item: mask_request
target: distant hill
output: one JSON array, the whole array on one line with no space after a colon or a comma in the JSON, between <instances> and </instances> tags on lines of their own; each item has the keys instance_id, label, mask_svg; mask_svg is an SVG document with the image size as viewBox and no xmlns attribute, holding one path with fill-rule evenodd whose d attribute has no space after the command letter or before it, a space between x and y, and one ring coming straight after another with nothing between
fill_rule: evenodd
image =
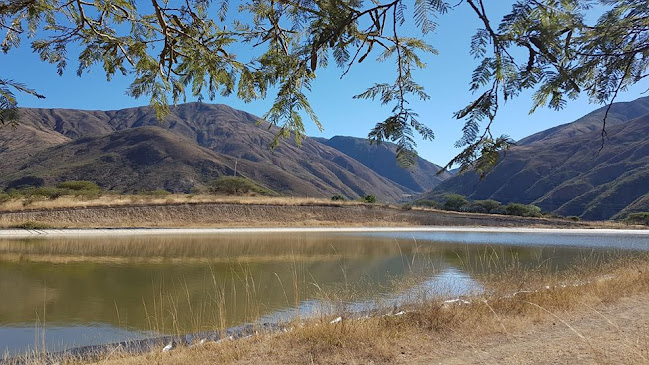
<instances>
[{"instance_id":1,"label":"distant hill","mask_svg":"<svg viewBox=\"0 0 649 365\"><path fill-rule=\"evenodd\" d=\"M450 178L426 194L425 198L438 197L446 193L458 193L473 199L494 199L503 202L519 202L536 204L544 210L567 216L573 215L590 220L597 220L622 217L630 212L649 210L649 98L645 97L631 102L614 104L607 119L607 138L601 151L601 127L606 108L601 108L575 121L540 132L520 140L482 182L473 171Z\"/></svg>"},{"instance_id":2,"label":"distant hill","mask_svg":"<svg viewBox=\"0 0 649 365\"><path fill-rule=\"evenodd\" d=\"M445 172L437 176L436 174L441 170L440 166L432 163L420 157L417 157L414 165L405 169L398 165L396 158L396 145L389 143L374 144L370 145L367 139L343 136L335 136L329 139L316 139L320 142L334 148L355 159L371 169L378 174L402 185L414 191L425 191L431 189L436 186L444 180L452 176L451 173Z\"/></svg>"},{"instance_id":3,"label":"distant hill","mask_svg":"<svg viewBox=\"0 0 649 365\"><path fill-rule=\"evenodd\" d=\"M37 176L49 183L79 179L95 181L104 188L128 192L143 190L164 189L175 192L188 192L195 188L200 188L218 176L233 175L236 163L237 174L245 176L281 194L326 197L340 193L352 199L371 193L384 201L398 201L410 195L423 192L425 186L433 186L440 180L434 175L418 174L422 181L418 184L403 185L412 172L402 169L403 179L397 171L385 176L352 157L313 138L306 138L299 148L292 139L284 141L278 148L271 150L269 146L276 130L255 116L223 105L189 103L173 107L170 114L160 123L151 107L142 107L111 111L88 111L65 109L21 109L18 128L0 128L0 187L26 176ZM420 164L434 170L429 162L422 160Z\"/></svg>"}]
</instances>

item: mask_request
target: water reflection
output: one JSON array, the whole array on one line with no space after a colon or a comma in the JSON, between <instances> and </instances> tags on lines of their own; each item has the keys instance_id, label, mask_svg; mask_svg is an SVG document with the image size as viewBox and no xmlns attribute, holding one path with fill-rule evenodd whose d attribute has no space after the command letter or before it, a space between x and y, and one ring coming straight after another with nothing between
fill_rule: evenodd
<instances>
[{"instance_id":1,"label":"water reflection","mask_svg":"<svg viewBox=\"0 0 649 365\"><path fill-rule=\"evenodd\" d=\"M480 283L472 276L517 265L532 267L543 265L558 271L589 255L605 256L614 251L595 237L571 237L519 234L491 235L429 233L351 233L243 234L200 236L0 240L0 351L7 347L13 354L34 345L37 328L45 328L49 349L113 341L150 333L180 333L218 329L261 319L270 320L294 315L295 311L311 313L328 301L362 306L380 299L387 301L403 298L406 294L422 291L453 295L480 290ZM626 248L648 248L647 238L619 238Z\"/></svg>"}]
</instances>

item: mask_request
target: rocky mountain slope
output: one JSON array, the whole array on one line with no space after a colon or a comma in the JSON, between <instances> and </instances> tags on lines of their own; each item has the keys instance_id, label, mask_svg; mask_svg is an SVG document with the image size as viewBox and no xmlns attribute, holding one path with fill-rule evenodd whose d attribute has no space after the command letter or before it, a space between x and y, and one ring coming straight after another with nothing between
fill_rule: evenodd
<instances>
[{"instance_id":1,"label":"rocky mountain slope","mask_svg":"<svg viewBox=\"0 0 649 365\"><path fill-rule=\"evenodd\" d=\"M340 150L329 146L319 139L306 138L300 148L290 139L272 151L269 147L276 131L253 115L222 105L190 103L173 107L171 113L160 123L156 118L154 112L149 106L112 111L89 111L62 109L21 109L21 118L17 128L7 127L0 129L0 188L24 176L37 176L50 183L68 180L91 180L108 189L129 192L142 190L165 189L176 192L187 192L202 187L209 181L219 176L234 174L236 164L237 174L248 177L281 194L326 197L336 194L341 194L351 198L372 194L384 201L397 201L437 184L441 180L430 172L440 168L422 159L420 163L427 170L417 171L417 184L412 184L412 173L406 170L383 174ZM394 163L394 154L382 153L364 162L388 159L390 163Z\"/></svg>"},{"instance_id":2,"label":"rocky mountain slope","mask_svg":"<svg viewBox=\"0 0 649 365\"><path fill-rule=\"evenodd\" d=\"M438 197L446 193L458 193L473 199L493 199L503 202L519 202L536 204L544 210L567 216L573 215L590 220L596 220L622 217L630 212L649 210L649 98L642 98L631 102L614 104L609 113L606 126L607 136L603 149L601 142L601 129L606 108L601 108L572 123L562 125L534 134L519 141L484 180L480 180L476 173L470 172L448 179L424 196L428 198Z\"/></svg>"},{"instance_id":3,"label":"rocky mountain slope","mask_svg":"<svg viewBox=\"0 0 649 365\"><path fill-rule=\"evenodd\" d=\"M437 176L440 167L420 157L417 157L414 165L405 169L398 165L396 158L396 145L389 143L374 144L370 145L365 139L343 136L336 136L329 139L318 139L319 142L334 148L355 159L371 169L380 175L385 177L415 191L425 191L434 187L452 175L451 173L445 172Z\"/></svg>"}]
</instances>

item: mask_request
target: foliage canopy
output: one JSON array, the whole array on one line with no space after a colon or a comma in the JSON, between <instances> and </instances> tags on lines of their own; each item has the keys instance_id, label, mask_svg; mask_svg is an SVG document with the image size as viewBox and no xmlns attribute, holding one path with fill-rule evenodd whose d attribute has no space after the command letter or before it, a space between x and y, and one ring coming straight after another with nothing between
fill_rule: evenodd
<instances>
[{"instance_id":1,"label":"foliage canopy","mask_svg":"<svg viewBox=\"0 0 649 365\"><path fill-rule=\"evenodd\" d=\"M427 42L436 26L435 19L462 6L469 7L481 22L470 44L471 54L478 60L469 88L476 98L454 116L465 121L463 135L456 145L465 149L446 166L460 165L463 171L472 166L484 176L513 142L506 136L493 136L490 128L501 104L528 89L534 91L532 112L541 105L559 109L581 94L586 94L594 103L612 103L618 93L649 76L649 3L645 0L519 0L514 2L510 12L497 22L489 17L483 0L463 0L449 4L441 0L245 0L238 4L237 19L228 19L230 0L151 0L150 4L126 0L87 1L81 0L0 0L0 27L6 34L0 46L5 53L18 46L26 37L30 37L32 49L45 61L56 65L62 74L70 62L69 45L79 46L77 74L81 75L93 65L102 66L108 79L117 73L130 75L133 80L127 92L134 97L147 96L161 118L167 112L169 101L180 102L189 94L200 98L234 94L245 101L266 97L270 90L276 90L274 102L264 118L279 128L276 141L293 133L298 143L304 133L304 114L321 126L307 98L317 69L333 63L346 74L351 67L371 57L378 62L390 61L395 63L395 82L374 84L355 98L376 99L393 107L391 114L369 132L370 142L393 141L398 145L398 161L405 165L413 163L416 153L415 132L430 140L435 135L408 106L410 98L429 99L424 89L413 77L413 70L425 68L421 55L436 52ZM42 96L16 81L0 78L0 124L15 119L16 91ZM234 51L243 44L257 50L249 59L242 59ZM404 36L403 24L412 22L420 30L417 36ZM602 130L602 142L606 134L604 118ZM593 13L601 14L592 22Z\"/></svg>"}]
</instances>

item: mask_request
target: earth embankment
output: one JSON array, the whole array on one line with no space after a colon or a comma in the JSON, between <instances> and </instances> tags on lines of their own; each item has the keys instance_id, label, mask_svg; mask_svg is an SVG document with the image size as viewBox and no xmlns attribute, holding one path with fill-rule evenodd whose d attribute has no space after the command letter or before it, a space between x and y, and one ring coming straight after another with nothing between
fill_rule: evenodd
<instances>
[{"instance_id":1,"label":"earth embankment","mask_svg":"<svg viewBox=\"0 0 649 365\"><path fill-rule=\"evenodd\" d=\"M13 211L0 212L0 227L17 227L28 222L34 222L45 227L249 227L326 226L489 226L514 227L524 226L555 227L591 227L591 224L558 219L530 218L483 214L473 214L414 209L408 210L382 205L292 205L250 204L195 203L189 204L138 205L134 206L112 206L65 208Z\"/></svg>"}]
</instances>

